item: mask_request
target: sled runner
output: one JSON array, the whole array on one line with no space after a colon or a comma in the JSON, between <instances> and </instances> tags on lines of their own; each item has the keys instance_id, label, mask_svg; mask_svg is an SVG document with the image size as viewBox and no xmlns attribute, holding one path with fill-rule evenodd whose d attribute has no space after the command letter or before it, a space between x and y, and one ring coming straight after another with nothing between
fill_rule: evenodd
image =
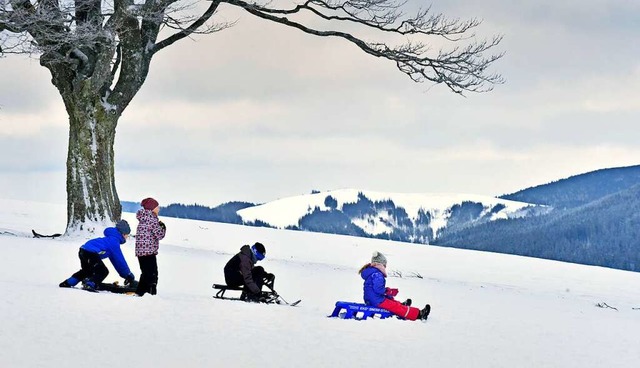
<instances>
[{"instance_id":1,"label":"sled runner","mask_svg":"<svg viewBox=\"0 0 640 368\"><path fill-rule=\"evenodd\" d=\"M135 286L122 286L116 281L112 283L106 283L102 282L96 285L95 289L91 288L86 288L82 287L77 289L94 293L105 292L105 291L110 293L119 294L123 294L132 295L136 293L136 289ZM77 288L71 287L72 290Z\"/></svg>"},{"instance_id":2,"label":"sled runner","mask_svg":"<svg viewBox=\"0 0 640 368\"><path fill-rule=\"evenodd\" d=\"M97 285L97 290L100 291L105 291L113 293L124 294L131 294L135 293L136 289L136 287L126 286L122 286L116 281L117 282L109 283L101 283Z\"/></svg>"},{"instance_id":3,"label":"sled runner","mask_svg":"<svg viewBox=\"0 0 640 368\"><path fill-rule=\"evenodd\" d=\"M218 290L214 296L214 298L227 300L252 301L244 296L244 290L242 286L236 287L232 287L225 284L213 284L211 287ZM262 297L258 300L254 301L269 304L278 304L282 305L295 306L299 304L302 300L298 300L292 303L289 303L274 290L272 288L270 292L262 292ZM241 296L236 298L225 296L225 292L229 290L236 291L241 291Z\"/></svg>"},{"instance_id":4,"label":"sled runner","mask_svg":"<svg viewBox=\"0 0 640 368\"><path fill-rule=\"evenodd\" d=\"M65 286L65 288L75 289L82 290L90 292L107 292L119 294L124 294L131 295L135 294L136 287L132 286L123 286L119 285L118 281L111 283L98 283L95 289L89 289L81 287L80 288L76 288L72 286Z\"/></svg>"},{"instance_id":5,"label":"sled runner","mask_svg":"<svg viewBox=\"0 0 640 368\"><path fill-rule=\"evenodd\" d=\"M380 319L388 318L393 316L392 313L384 309L353 302L338 301L336 302L334 312L328 317L337 317L347 319L365 320L369 317L373 317L378 315Z\"/></svg>"},{"instance_id":6,"label":"sled runner","mask_svg":"<svg viewBox=\"0 0 640 368\"><path fill-rule=\"evenodd\" d=\"M40 234L36 232L36 231L32 229L32 233L34 238L55 238L60 236L63 234L55 233L57 234L46 235Z\"/></svg>"},{"instance_id":7,"label":"sled runner","mask_svg":"<svg viewBox=\"0 0 640 368\"><path fill-rule=\"evenodd\" d=\"M215 295L214 297L220 299L234 299L241 300L241 298L229 298L224 296L224 295L227 290L242 291L243 291L243 289L240 285L240 287L232 287L227 285L217 284L213 284L213 288L218 290Z\"/></svg>"}]
</instances>

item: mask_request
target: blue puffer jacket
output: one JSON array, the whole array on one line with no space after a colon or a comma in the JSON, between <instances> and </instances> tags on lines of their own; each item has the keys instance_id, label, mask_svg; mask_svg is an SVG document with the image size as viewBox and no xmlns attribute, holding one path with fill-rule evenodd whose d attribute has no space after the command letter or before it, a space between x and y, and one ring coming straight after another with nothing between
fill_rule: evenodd
<instances>
[{"instance_id":1,"label":"blue puffer jacket","mask_svg":"<svg viewBox=\"0 0 640 368\"><path fill-rule=\"evenodd\" d=\"M122 234L114 227L109 227L104 230L105 237L90 240L80 247L89 252L99 254L102 259L109 258L114 267L121 277L126 278L131 276L132 274L129 268L121 250L120 245L125 243L126 241Z\"/></svg>"},{"instance_id":2,"label":"blue puffer jacket","mask_svg":"<svg viewBox=\"0 0 640 368\"><path fill-rule=\"evenodd\" d=\"M386 282L384 274L378 269L372 266L368 266L361 272L361 276L364 280L363 290L364 294L363 298L367 305L377 306L384 301L385 298Z\"/></svg>"}]
</instances>

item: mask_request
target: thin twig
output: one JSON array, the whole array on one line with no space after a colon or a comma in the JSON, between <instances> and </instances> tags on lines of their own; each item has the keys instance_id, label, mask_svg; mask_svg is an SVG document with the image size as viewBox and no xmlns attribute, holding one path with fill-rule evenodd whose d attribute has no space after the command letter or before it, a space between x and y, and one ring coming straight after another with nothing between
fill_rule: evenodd
<instances>
[{"instance_id":1,"label":"thin twig","mask_svg":"<svg viewBox=\"0 0 640 368\"><path fill-rule=\"evenodd\" d=\"M402 272L397 270L391 270L389 273L389 277L395 277L402 278L403 276Z\"/></svg>"},{"instance_id":2,"label":"thin twig","mask_svg":"<svg viewBox=\"0 0 640 368\"><path fill-rule=\"evenodd\" d=\"M603 303L598 303L595 305L601 308L608 308L613 309L617 311L618 311L618 309L614 307L610 306L606 303L602 302Z\"/></svg>"}]
</instances>

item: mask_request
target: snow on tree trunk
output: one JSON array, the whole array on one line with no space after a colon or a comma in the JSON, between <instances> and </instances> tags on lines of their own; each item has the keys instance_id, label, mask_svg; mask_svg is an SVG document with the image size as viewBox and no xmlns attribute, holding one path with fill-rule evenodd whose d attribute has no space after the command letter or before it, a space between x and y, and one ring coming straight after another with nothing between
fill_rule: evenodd
<instances>
[{"instance_id":1,"label":"snow on tree trunk","mask_svg":"<svg viewBox=\"0 0 640 368\"><path fill-rule=\"evenodd\" d=\"M109 88L113 79L110 61L114 58L116 45L105 43L92 48L76 49L69 51L86 56L75 63L66 58L60 60L60 54L55 52L43 54L40 60L41 64L50 70L53 84L58 90L65 105L69 120L69 137L67 163L67 219L66 236L77 232L88 233L101 232L104 227L113 225L121 217L121 207L115 185L114 166L114 144L117 123L126 105L140 86L135 84L131 90L118 92L115 96L120 96L127 92L130 97L119 106L107 102L111 92ZM127 81L132 77L127 75Z\"/></svg>"},{"instance_id":2,"label":"snow on tree trunk","mask_svg":"<svg viewBox=\"0 0 640 368\"><path fill-rule=\"evenodd\" d=\"M67 212L68 218L67 233L79 231L95 231L94 226L109 226L119 219L121 214L121 206L115 186L114 165L114 150L115 130L117 123L117 117L113 111L107 111L96 96L76 96L74 100L75 105L71 111L68 107L70 128L67 164Z\"/></svg>"}]
</instances>

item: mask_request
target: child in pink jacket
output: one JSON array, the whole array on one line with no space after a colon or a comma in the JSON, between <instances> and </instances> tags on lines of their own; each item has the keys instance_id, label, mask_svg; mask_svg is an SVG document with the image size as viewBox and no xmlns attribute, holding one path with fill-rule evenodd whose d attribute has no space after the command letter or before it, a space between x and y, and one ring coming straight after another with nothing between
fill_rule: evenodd
<instances>
[{"instance_id":1,"label":"child in pink jacket","mask_svg":"<svg viewBox=\"0 0 640 368\"><path fill-rule=\"evenodd\" d=\"M159 241L165 237L166 231L166 227L164 223L158 219L159 208L159 204L154 198L146 198L141 202L142 208L138 210L136 216L139 222L137 226L135 248L135 253L140 264L141 274L136 293L138 296L142 296L147 292L152 295L157 294L158 272L156 257L158 253L159 245Z\"/></svg>"}]
</instances>

